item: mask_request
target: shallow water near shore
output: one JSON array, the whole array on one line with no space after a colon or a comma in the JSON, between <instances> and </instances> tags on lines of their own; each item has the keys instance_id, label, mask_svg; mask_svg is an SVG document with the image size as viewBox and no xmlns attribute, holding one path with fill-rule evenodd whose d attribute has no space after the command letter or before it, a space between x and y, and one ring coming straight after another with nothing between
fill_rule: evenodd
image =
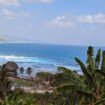
<instances>
[{"instance_id":1,"label":"shallow water near shore","mask_svg":"<svg viewBox=\"0 0 105 105\"><path fill-rule=\"evenodd\" d=\"M57 72L57 67L60 66L64 66L70 68L74 70L80 70L80 68L78 66L75 62L74 58L77 57L81 59L81 60L85 62L86 60L86 55L87 47L83 46L75 46L57 45L44 44L28 43L1 43L0 46L0 62L1 64L6 62L8 61L12 61L16 62L19 66L22 66L26 68L28 67L32 67L33 71L33 76L36 72L43 71ZM95 47L95 54L98 49L98 47ZM105 47L101 47L102 51L103 49L104 51ZM27 73L23 74L26 75L26 74Z\"/></svg>"}]
</instances>

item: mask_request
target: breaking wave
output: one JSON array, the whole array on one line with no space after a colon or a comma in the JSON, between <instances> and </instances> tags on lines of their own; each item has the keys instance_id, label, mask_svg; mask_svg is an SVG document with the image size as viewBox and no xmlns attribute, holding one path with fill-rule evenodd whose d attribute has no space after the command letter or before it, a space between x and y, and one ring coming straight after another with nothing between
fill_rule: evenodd
<instances>
[{"instance_id":1,"label":"breaking wave","mask_svg":"<svg viewBox=\"0 0 105 105\"><path fill-rule=\"evenodd\" d=\"M1 62L12 61L16 62L29 63L36 63L49 64L55 64L57 63L50 60L41 58L33 57L17 56L13 55L0 55L0 58Z\"/></svg>"}]
</instances>

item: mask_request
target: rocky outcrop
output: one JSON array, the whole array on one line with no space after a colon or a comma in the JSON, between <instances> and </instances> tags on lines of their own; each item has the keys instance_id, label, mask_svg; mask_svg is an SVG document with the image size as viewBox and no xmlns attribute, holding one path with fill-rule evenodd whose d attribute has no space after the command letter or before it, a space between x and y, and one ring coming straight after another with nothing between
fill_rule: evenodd
<instances>
[{"instance_id":1,"label":"rocky outcrop","mask_svg":"<svg viewBox=\"0 0 105 105\"><path fill-rule=\"evenodd\" d=\"M19 69L18 65L14 62L9 62L11 61L7 62L5 65L6 70L7 69L9 77L10 76L16 76L17 74L17 70Z\"/></svg>"}]
</instances>

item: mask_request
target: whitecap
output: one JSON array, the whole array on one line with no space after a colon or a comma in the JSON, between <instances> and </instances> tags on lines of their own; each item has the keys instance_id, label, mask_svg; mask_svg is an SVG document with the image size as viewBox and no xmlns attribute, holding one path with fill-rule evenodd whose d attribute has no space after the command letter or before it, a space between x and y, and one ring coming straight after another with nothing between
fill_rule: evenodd
<instances>
[{"instance_id":1,"label":"whitecap","mask_svg":"<svg viewBox=\"0 0 105 105\"><path fill-rule=\"evenodd\" d=\"M23 56L9 55L0 55L0 59L4 62L5 61L6 62L7 61L11 61L25 63L36 63L49 64L56 65L56 62L52 61L48 59L41 58L35 57L27 57Z\"/></svg>"}]
</instances>

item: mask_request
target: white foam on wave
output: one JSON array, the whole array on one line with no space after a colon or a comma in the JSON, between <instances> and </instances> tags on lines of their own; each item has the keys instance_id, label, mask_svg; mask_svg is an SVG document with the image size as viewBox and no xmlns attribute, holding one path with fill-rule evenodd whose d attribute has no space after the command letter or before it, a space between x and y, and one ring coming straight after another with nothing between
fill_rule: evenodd
<instances>
[{"instance_id":1,"label":"white foam on wave","mask_svg":"<svg viewBox=\"0 0 105 105\"><path fill-rule=\"evenodd\" d=\"M9 55L11 56L5 55L0 55L0 58L3 59L9 60L14 59L23 59L24 57L23 56L19 56Z\"/></svg>"},{"instance_id":2,"label":"white foam on wave","mask_svg":"<svg viewBox=\"0 0 105 105\"><path fill-rule=\"evenodd\" d=\"M26 62L31 63L37 63L50 64L54 64L56 63L52 61L47 59L34 57L28 57L22 56L8 55L0 55L0 60L1 58L4 62L4 60L7 61L12 61L19 62L28 63Z\"/></svg>"}]
</instances>

